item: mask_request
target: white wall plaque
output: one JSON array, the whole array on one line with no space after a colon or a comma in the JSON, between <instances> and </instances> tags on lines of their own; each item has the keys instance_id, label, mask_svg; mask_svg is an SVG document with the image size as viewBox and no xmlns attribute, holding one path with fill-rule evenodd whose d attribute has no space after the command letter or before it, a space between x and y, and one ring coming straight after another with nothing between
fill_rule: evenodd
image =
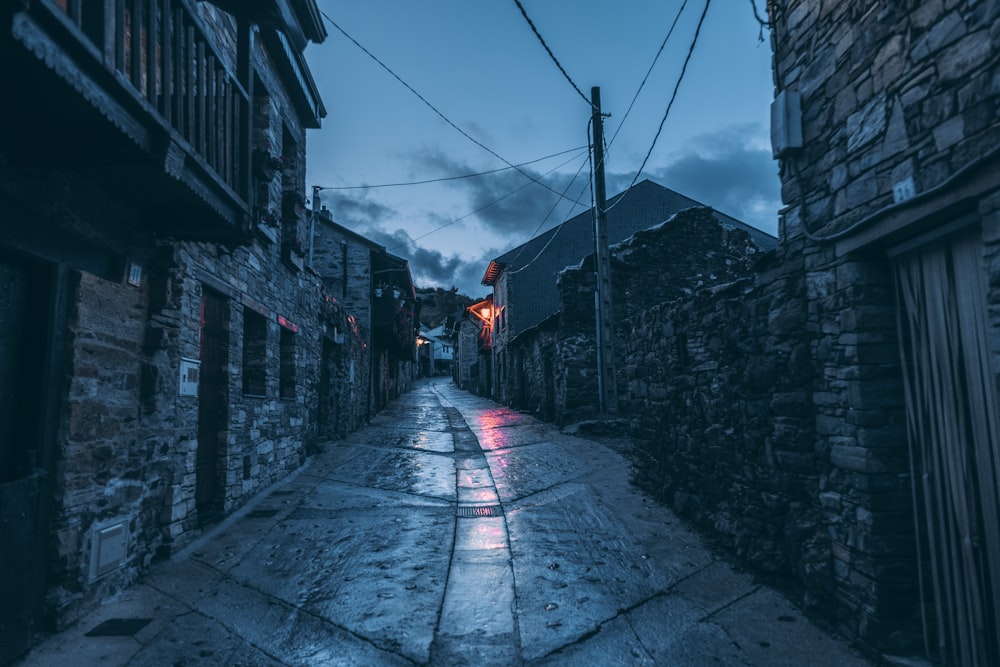
<instances>
[{"instance_id":1,"label":"white wall plaque","mask_svg":"<svg viewBox=\"0 0 1000 667\"><path fill-rule=\"evenodd\" d=\"M180 364L179 391L179 396L197 396L200 370L200 361L189 358L182 358Z\"/></svg>"}]
</instances>

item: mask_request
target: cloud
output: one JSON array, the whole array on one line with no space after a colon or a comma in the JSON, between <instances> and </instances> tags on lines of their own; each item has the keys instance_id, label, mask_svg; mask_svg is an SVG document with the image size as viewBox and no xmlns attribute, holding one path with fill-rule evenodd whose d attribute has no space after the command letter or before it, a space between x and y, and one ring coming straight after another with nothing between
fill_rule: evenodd
<instances>
[{"instance_id":1,"label":"cloud","mask_svg":"<svg viewBox=\"0 0 1000 667\"><path fill-rule=\"evenodd\" d=\"M376 243L385 246L390 253L407 259L415 284L420 287L431 287L438 286L446 288L457 287L460 292L469 296L482 296L489 290L481 285L481 279L490 260L501 252L491 249L476 257L466 257L456 254L447 255L441 251L417 245L405 230L398 229L391 233L383 230L375 229L365 233L367 237Z\"/></svg>"},{"instance_id":2,"label":"cloud","mask_svg":"<svg viewBox=\"0 0 1000 667\"><path fill-rule=\"evenodd\" d=\"M330 211L335 221L339 224L361 233L369 229L377 229L380 224L394 218L397 214L397 210L383 202L373 200L364 190L337 191L333 190L328 190L321 193L321 199L323 203Z\"/></svg>"},{"instance_id":3,"label":"cloud","mask_svg":"<svg viewBox=\"0 0 1000 667\"><path fill-rule=\"evenodd\" d=\"M763 230L774 233L777 227L777 212L780 207L780 181L770 149L761 139L761 128L754 126L732 126L715 133L698 136L687 145L687 151L668 164L648 170L642 175L671 189ZM631 182L632 174L609 175L609 194L621 191Z\"/></svg>"},{"instance_id":4,"label":"cloud","mask_svg":"<svg viewBox=\"0 0 1000 667\"><path fill-rule=\"evenodd\" d=\"M446 181L447 186L465 200L470 212L475 211L475 217L488 229L507 238L516 239L518 243L525 241L544 221L548 227L564 219L571 205L565 198L553 211L553 206L559 199L558 193L562 193L573 180L573 175L540 171L529 165L515 169L494 166L490 167L475 166L463 161L455 160L437 150L412 155L411 160L420 174L440 174L444 177L480 173L497 169L504 170L484 175ZM569 161L569 166L576 167L585 159L585 154L560 156L543 163L551 168ZM586 197L588 176L585 169L567 193L567 197L575 198L583 191ZM584 201L584 209L590 202Z\"/></svg>"}]
</instances>

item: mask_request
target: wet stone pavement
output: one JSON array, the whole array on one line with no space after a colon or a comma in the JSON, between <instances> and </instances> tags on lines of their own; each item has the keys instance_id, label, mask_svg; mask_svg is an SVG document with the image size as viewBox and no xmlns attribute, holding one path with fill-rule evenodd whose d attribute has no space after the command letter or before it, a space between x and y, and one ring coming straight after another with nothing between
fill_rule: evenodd
<instances>
[{"instance_id":1,"label":"wet stone pavement","mask_svg":"<svg viewBox=\"0 0 1000 667\"><path fill-rule=\"evenodd\" d=\"M290 477L268 491L83 621L38 646L20 665L240 666L397 665L671 665L848 666L870 664L842 641L819 630L781 595L724 563L668 511L630 485L628 461L604 444L561 434L556 428L457 389L449 379L423 380L359 432L332 444ZM86 636L112 618L133 621L105 636Z\"/></svg>"}]
</instances>

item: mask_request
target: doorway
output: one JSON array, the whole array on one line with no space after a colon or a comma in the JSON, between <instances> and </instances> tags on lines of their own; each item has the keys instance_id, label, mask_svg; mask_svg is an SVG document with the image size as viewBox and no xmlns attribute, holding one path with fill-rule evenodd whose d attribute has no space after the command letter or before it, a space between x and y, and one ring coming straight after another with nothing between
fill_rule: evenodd
<instances>
[{"instance_id":1,"label":"doorway","mask_svg":"<svg viewBox=\"0 0 1000 667\"><path fill-rule=\"evenodd\" d=\"M318 386L318 410L317 417L318 435L321 440L333 440L339 435L337 426L339 422L338 398L340 393L334 385L339 376L337 371L339 356L336 352L336 345L324 336L322 342L319 385Z\"/></svg>"},{"instance_id":2,"label":"doorway","mask_svg":"<svg viewBox=\"0 0 1000 667\"><path fill-rule=\"evenodd\" d=\"M54 266L0 253L0 523L3 527L3 540L0 546L0 648L0 664L5 664L29 648L32 634L40 629L44 610L49 533L55 449L54 425L58 408L61 367L57 368L66 322L65 292L56 288L62 283Z\"/></svg>"},{"instance_id":3,"label":"doorway","mask_svg":"<svg viewBox=\"0 0 1000 667\"><path fill-rule=\"evenodd\" d=\"M198 391L198 436L196 458L196 506L200 524L204 525L218 520L224 513L226 457L227 453L228 389L227 383L229 310L228 300L220 295L205 289L201 300L200 369Z\"/></svg>"}]
</instances>

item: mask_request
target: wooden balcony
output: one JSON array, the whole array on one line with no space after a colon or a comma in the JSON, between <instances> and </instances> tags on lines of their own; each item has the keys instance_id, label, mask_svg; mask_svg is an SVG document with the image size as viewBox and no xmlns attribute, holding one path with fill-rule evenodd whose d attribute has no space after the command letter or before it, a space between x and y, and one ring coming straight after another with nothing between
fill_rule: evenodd
<instances>
[{"instance_id":1,"label":"wooden balcony","mask_svg":"<svg viewBox=\"0 0 1000 667\"><path fill-rule=\"evenodd\" d=\"M244 241L248 235L251 194L250 98L252 30L246 21L238 25L235 53L224 59L191 0L32 0L1 11L0 55L7 64L4 69L6 151L12 167L76 168L114 195L137 204L149 229L180 238ZM233 72L226 62L236 62L239 72Z\"/></svg>"}]
</instances>

